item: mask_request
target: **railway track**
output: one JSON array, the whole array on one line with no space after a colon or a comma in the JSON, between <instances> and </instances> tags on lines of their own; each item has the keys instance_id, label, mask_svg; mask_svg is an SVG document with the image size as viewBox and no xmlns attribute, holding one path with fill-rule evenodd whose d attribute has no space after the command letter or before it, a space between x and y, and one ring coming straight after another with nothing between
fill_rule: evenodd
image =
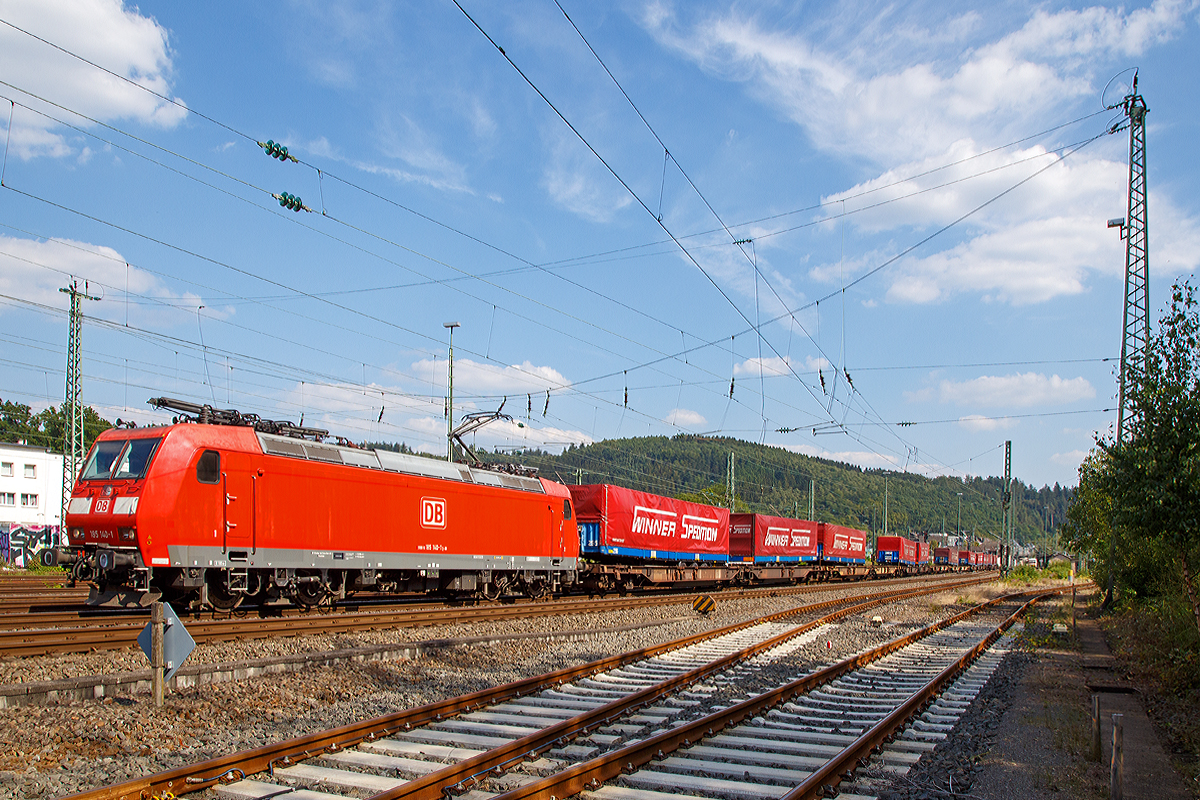
<instances>
[{"instance_id":1,"label":"railway track","mask_svg":"<svg viewBox=\"0 0 1200 800\"><path fill-rule=\"evenodd\" d=\"M787 771L801 780L822 774L820 786L835 782L812 760L853 749L849 742L865 727L871 742L882 729L871 715L894 717L883 702L901 701L911 688L921 683L927 691L940 678L927 679L934 667L947 675L933 654L953 649L959 654L964 641L978 642L980 631L955 628L938 639L938 632L967 620L977 609L738 702L724 702L731 694L745 696L747 683L763 663L779 659L818 633L821 626L881 605L979 582L969 581L841 599L783 612L670 643L76 795L78 800L142 799L210 790L229 800L293 795L294 800L333 800L348 795L380 800L435 800L469 791L469 799L503 793L506 800L564 798L588 789L610 800L658 797L630 784L609 787L607 781L644 780L653 771L676 791L686 784L683 775L707 773L706 764L727 758L712 749L726 746L731 727L776 710L780 739L797 762L760 748L773 737L762 735L771 723L749 723L759 730L749 747L735 742L733 750L750 752L759 763L723 767L755 788L729 795L740 798L779 796L788 790L755 781ZM808 695L821 708L830 702L826 698L852 699L856 709L831 728L827 719L808 719L815 712L799 699L822 686L823 695ZM913 666L889 685L864 715L859 699L902 661ZM866 678L853 672L930 636L920 652L906 650ZM808 738L824 740L815 756L794 752ZM798 624L796 618L836 607L835 612ZM974 648L979 650L1000 634L998 625ZM699 757L700 761L681 766L666 759ZM635 778L645 764L662 762ZM1003 609L1009 623L1017 616Z\"/></svg>"},{"instance_id":2,"label":"railway track","mask_svg":"<svg viewBox=\"0 0 1200 800\"><path fill-rule=\"evenodd\" d=\"M695 594L666 596L659 594L604 598L570 598L551 601L455 605L383 606L364 611L304 612L294 608L274 608L275 616L202 616L184 620L196 643L304 634L339 633L390 628L414 627L610 611L660 605L665 601L684 602ZM148 610L126 610L119 613L90 609L84 610L8 615L0 618L0 656L24 657L133 647L149 617ZM819 585L733 590L717 595L723 599L829 591L829 583ZM928 585L943 586L948 581L926 579ZM893 582L878 582L872 587L886 587ZM994 579L991 575L974 581Z\"/></svg>"}]
</instances>

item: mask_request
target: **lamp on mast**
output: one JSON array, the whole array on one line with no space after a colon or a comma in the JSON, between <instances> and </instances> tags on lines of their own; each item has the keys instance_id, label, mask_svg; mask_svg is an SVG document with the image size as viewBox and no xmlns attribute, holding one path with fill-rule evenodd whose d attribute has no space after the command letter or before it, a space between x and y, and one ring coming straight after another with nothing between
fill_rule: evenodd
<instances>
[{"instance_id":1,"label":"lamp on mast","mask_svg":"<svg viewBox=\"0 0 1200 800\"><path fill-rule=\"evenodd\" d=\"M448 406L447 410L448 416L447 461L453 461L454 408L453 403L453 330L461 326L459 322L445 322L444 326L449 332L448 367Z\"/></svg>"}]
</instances>

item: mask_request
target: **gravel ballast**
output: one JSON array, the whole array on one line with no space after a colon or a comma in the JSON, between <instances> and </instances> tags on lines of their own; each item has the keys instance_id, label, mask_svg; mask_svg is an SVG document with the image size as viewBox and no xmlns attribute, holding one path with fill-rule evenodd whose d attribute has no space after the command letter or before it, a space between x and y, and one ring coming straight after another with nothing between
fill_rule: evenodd
<instances>
[{"instance_id":1,"label":"gravel ballast","mask_svg":"<svg viewBox=\"0 0 1200 800\"><path fill-rule=\"evenodd\" d=\"M169 695L164 706L156 709L146 696L73 702L0 710L0 798L57 797L322 730L640 648L838 596L885 590L860 584L812 594L719 601L711 616L674 619L690 612L690 596L678 604L632 610L465 625L215 643L199 646L188 663L216 663L409 641L571 630L595 631L588 639L573 641L518 639L439 650L418 660L339 664L262 678L190 688ZM1000 592L991 587L953 591L891 604L823 629L819 638L797 651L787 665L790 670L829 663L901 635ZM39 681L142 669L147 665L140 651L122 651L12 660L0 664L0 682ZM878 613L885 623L877 627L869 620Z\"/></svg>"}]
</instances>

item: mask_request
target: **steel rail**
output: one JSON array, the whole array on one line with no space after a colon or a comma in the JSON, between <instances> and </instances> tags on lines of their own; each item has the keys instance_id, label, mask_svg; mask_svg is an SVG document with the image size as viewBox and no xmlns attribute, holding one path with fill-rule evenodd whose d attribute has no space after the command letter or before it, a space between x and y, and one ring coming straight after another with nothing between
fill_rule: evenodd
<instances>
[{"instance_id":1,"label":"steel rail","mask_svg":"<svg viewBox=\"0 0 1200 800\"><path fill-rule=\"evenodd\" d=\"M687 747L717 732L809 691L983 610L1031 594L1025 592L1001 596L868 651L822 669L782 686L707 716L654 735L613 752L573 766L558 774L539 779L496 796L493 800L546 800L569 797L642 766L682 747ZM370 800L391 800L401 788L375 795ZM840 774L837 768L826 767L824 782ZM804 797L811 797L822 790L824 783L817 782ZM842 771L857 758L850 753L841 763ZM1047 590L1046 595L1065 589Z\"/></svg>"},{"instance_id":2,"label":"steel rail","mask_svg":"<svg viewBox=\"0 0 1200 800\"><path fill-rule=\"evenodd\" d=\"M836 613L838 617L898 599L968 586L994 580L995 575L948 584L843 598L791 609L619 655L384 716L218 758L74 795L69 800L132 800L197 791L241 777L266 771L328 752L334 752L420 725L522 696L760 624L818 611L840 604L857 603L854 607ZM567 736L566 727L582 729L604 724L603 719L594 719L601 710L604 719L621 712L613 710L625 700L619 700L470 759L467 768L456 764L409 784L424 797L441 797L441 787L463 781L469 776L550 747ZM651 687L639 694L641 706L653 701L641 696L658 687ZM536 736L545 740L533 745Z\"/></svg>"},{"instance_id":3,"label":"steel rail","mask_svg":"<svg viewBox=\"0 0 1200 800\"><path fill-rule=\"evenodd\" d=\"M385 628L415 627L485 621L502 621L538 616L592 613L687 602L694 593L594 599L573 598L559 601L459 606L429 605L396 609L297 614L271 617L235 617L189 620L185 624L196 643L248 638L265 638L273 636L348 632ZM93 615L79 610L73 620L59 616L17 615L0 624L0 656L31 656L132 647L146 623L145 614ZM789 587L740 591L733 598L811 593L831 590L831 585ZM993 580L994 576L984 573L978 581ZM931 581L932 586L946 586L946 581Z\"/></svg>"},{"instance_id":4,"label":"steel rail","mask_svg":"<svg viewBox=\"0 0 1200 800\"><path fill-rule=\"evenodd\" d=\"M1039 593L1024 604L972 648L951 664L887 716L865 732L852 744L845 748L825 765L814 772L798 786L787 793L779 800L806 800L832 794L838 784L871 755L894 737L897 730L941 693L947 685L1035 604L1051 595L1065 592L1063 587Z\"/></svg>"}]
</instances>

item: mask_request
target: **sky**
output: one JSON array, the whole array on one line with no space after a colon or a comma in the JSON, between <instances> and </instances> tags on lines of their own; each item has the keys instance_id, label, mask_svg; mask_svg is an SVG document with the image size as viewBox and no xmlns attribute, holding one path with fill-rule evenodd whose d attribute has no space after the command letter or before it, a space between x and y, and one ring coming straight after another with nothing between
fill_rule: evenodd
<instances>
[{"instance_id":1,"label":"sky","mask_svg":"<svg viewBox=\"0 0 1200 800\"><path fill-rule=\"evenodd\" d=\"M401 442L430 453L445 453L448 337L454 321L454 415L500 409L511 416L472 435L477 447L552 450L620 436L727 435L867 467L954 476L1004 474L1004 441L1013 441L1013 474L1029 483L1075 485L1079 462L1115 422L1125 244L1106 220L1126 216L1129 138L1120 107L1136 68L1147 107L1151 319L1157 321L1173 282L1191 275L1200 259L1200 116L1200 9L1182 0L1107 4L611 2L430 2L122 3L115 0L0 0L0 354L0 398L42 408L63 402L70 284L83 289L82 398L107 418L159 424L171 418L146 402L161 395L324 428L351 441ZM267 142L283 144L293 161L268 156ZM301 211L280 206L283 194L301 198Z\"/></svg>"}]
</instances>

